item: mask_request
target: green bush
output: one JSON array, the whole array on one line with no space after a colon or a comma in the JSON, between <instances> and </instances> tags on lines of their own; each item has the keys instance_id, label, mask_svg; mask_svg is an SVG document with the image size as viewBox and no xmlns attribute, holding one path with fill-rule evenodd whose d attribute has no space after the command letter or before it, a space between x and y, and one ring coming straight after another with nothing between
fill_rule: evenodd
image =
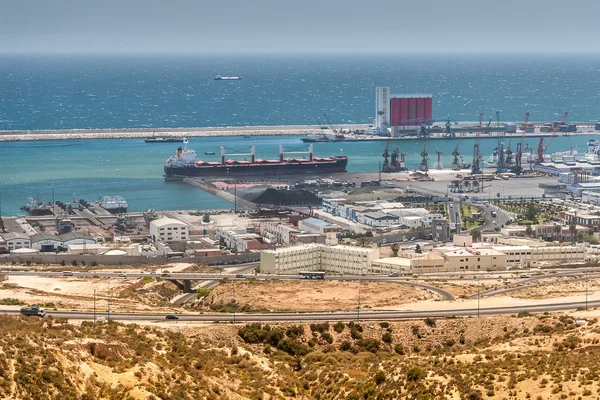
<instances>
[{"instance_id":1,"label":"green bush","mask_svg":"<svg viewBox=\"0 0 600 400\"><path fill-rule=\"evenodd\" d=\"M209 296L212 291L211 289L205 288L198 288L196 292L196 298L199 299L203 299Z\"/></svg>"},{"instance_id":2,"label":"green bush","mask_svg":"<svg viewBox=\"0 0 600 400\"><path fill-rule=\"evenodd\" d=\"M380 341L376 339L362 339L358 341L358 346L361 350L370 352L375 353L379 350L380 345Z\"/></svg>"},{"instance_id":3,"label":"green bush","mask_svg":"<svg viewBox=\"0 0 600 400\"><path fill-rule=\"evenodd\" d=\"M381 328L385 328L383 329L389 328L389 322L380 322L379 324Z\"/></svg>"},{"instance_id":4,"label":"green bush","mask_svg":"<svg viewBox=\"0 0 600 400\"><path fill-rule=\"evenodd\" d=\"M387 344L391 344L393 340L390 332L385 332L382 336L382 341Z\"/></svg>"},{"instance_id":5,"label":"green bush","mask_svg":"<svg viewBox=\"0 0 600 400\"><path fill-rule=\"evenodd\" d=\"M262 328L261 324L257 323L253 323L241 327L238 331L238 335L247 343L263 343L267 337L269 331Z\"/></svg>"},{"instance_id":6,"label":"green bush","mask_svg":"<svg viewBox=\"0 0 600 400\"><path fill-rule=\"evenodd\" d=\"M304 335L304 327L301 325L293 325L286 330L286 336L290 337L291 338L297 338L303 335Z\"/></svg>"},{"instance_id":7,"label":"green bush","mask_svg":"<svg viewBox=\"0 0 600 400\"><path fill-rule=\"evenodd\" d=\"M376 373L374 378L376 385L379 385L385 382L386 377L384 371L380 370L379 369Z\"/></svg>"},{"instance_id":8,"label":"green bush","mask_svg":"<svg viewBox=\"0 0 600 400\"><path fill-rule=\"evenodd\" d=\"M321 336L327 343L331 344L333 343L333 339L332 335L327 332L325 332L321 334Z\"/></svg>"},{"instance_id":9,"label":"green bush","mask_svg":"<svg viewBox=\"0 0 600 400\"><path fill-rule=\"evenodd\" d=\"M417 367L411 367L407 372L407 380L410 381L418 381L422 379L426 376L424 372L424 371Z\"/></svg>"},{"instance_id":10,"label":"green bush","mask_svg":"<svg viewBox=\"0 0 600 400\"><path fill-rule=\"evenodd\" d=\"M333 326L334 331L338 333L342 333L344 329L345 325L343 322L339 321Z\"/></svg>"},{"instance_id":11,"label":"green bush","mask_svg":"<svg viewBox=\"0 0 600 400\"><path fill-rule=\"evenodd\" d=\"M394 350L397 354L402 355L406 354L405 353L404 347L400 344L397 344L394 348Z\"/></svg>"},{"instance_id":12,"label":"green bush","mask_svg":"<svg viewBox=\"0 0 600 400\"><path fill-rule=\"evenodd\" d=\"M322 333L328 331L330 326L329 327L329 323L325 322L326 323L311 324L310 327L311 331L316 332Z\"/></svg>"},{"instance_id":13,"label":"green bush","mask_svg":"<svg viewBox=\"0 0 600 400\"><path fill-rule=\"evenodd\" d=\"M278 349L287 353L293 356L303 356L309 353L310 349L305 345L295 339L288 338L284 338L278 343L277 347Z\"/></svg>"},{"instance_id":14,"label":"green bush","mask_svg":"<svg viewBox=\"0 0 600 400\"><path fill-rule=\"evenodd\" d=\"M340 350L344 351L348 351L352 348L352 344L348 341L343 341L340 345Z\"/></svg>"},{"instance_id":15,"label":"green bush","mask_svg":"<svg viewBox=\"0 0 600 400\"><path fill-rule=\"evenodd\" d=\"M425 324L430 327L434 328L436 326L436 322L435 319L431 318L432 317L427 317L424 321Z\"/></svg>"}]
</instances>

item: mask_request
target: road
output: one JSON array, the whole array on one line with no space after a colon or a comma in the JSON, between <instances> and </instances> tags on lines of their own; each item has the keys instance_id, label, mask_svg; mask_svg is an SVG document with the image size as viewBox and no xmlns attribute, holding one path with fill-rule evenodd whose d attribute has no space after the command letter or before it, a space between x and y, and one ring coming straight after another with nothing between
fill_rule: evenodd
<instances>
[{"instance_id":1,"label":"road","mask_svg":"<svg viewBox=\"0 0 600 400\"><path fill-rule=\"evenodd\" d=\"M462 228L462 226L460 212L460 203L456 202L452 202L447 205L448 209L448 213L450 226L451 229L456 229L457 224L460 224Z\"/></svg>"},{"instance_id":2,"label":"road","mask_svg":"<svg viewBox=\"0 0 600 400\"><path fill-rule=\"evenodd\" d=\"M510 220L511 216L507 213L498 208L489 202L489 205L478 203L472 203L472 205L479 207L481 211L485 221L483 225L479 228L482 232L489 231L493 231L497 228L507 225L505 224ZM497 216L492 216L492 212L496 212Z\"/></svg>"},{"instance_id":3,"label":"road","mask_svg":"<svg viewBox=\"0 0 600 400\"><path fill-rule=\"evenodd\" d=\"M430 317L466 317L517 314L521 312L536 312L565 311L588 307L592 308L600 306L600 301L576 302L523 305L507 307L477 308L416 311L369 311L335 312L293 313L286 312L278 313L246 313L224 314L177 314L178 321L219 322L283 322L306 321L326 321L373 320L419 319ZM47 311L47 316L77 320L94 320L94 315L121 321L156 321L165 320L167 314L138 314L97 312L51 311ZM3 309L0 313L7 314L19 314L18 310L9 310Z\"/></svg>"}]
</instances>

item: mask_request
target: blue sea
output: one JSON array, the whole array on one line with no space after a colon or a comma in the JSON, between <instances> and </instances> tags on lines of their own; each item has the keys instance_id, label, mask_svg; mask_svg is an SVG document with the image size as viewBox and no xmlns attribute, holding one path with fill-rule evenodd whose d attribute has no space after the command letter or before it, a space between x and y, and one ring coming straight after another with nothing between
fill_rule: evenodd
<instances>
[{"instance_id":1,"label":"blue sea","mask_svg":"<svg viewBox=\"0 0 600 400\"><path fill-rule=\"evenodd\" d=\"M502 121L522 121L527 110L534 121L558 119L565 111L569 112L568 121L592 121L600 119L600 56L595 55L390 55L194 55L178 56L64 55L0 55L0 130L184 127L315 124L327 113L334 124L367 123L374 117L375 86L390 86L393 93L432 93L434 118L448 118L457 121L474 121L482 111L487 122L499 109ZM163 182L162 175L164 160L174 153L175 146L167 144L148 145L139 139L52 141L0 143L0 192L2 196L2 214L17 214L29 195L50 201L53 183L56 200L70 201L72 197L94 200L101 195L124 195L133 209L192 209L230 207L229 203L180 183ZM234 151L247 150L250 144L256 144L259 156L275 156L280 143L290 150L304 147L299 137L264 137L251 140L233 137L229 138L192 138L189 145L201 154L208 150L218 152L221 144ZM314 152L322 156L343 153L350 157L349 171L376 171L385 143L347 143L316 143ZM557 137L548 151L584 150L587 138ZM419 141L401 142L410 166L417 167L423 143ZM449 165L454 141L431 141L430 155L437 149L444 151L443 161ZM461 139L461 148L468 163L474 142ZM242 81L214 81L216 74L242 76ZM482 140L482 151L486 156L492 152L496 140ZM529 146L536 146L538 139L529 139Z\"/></svg>"}]
</instances>

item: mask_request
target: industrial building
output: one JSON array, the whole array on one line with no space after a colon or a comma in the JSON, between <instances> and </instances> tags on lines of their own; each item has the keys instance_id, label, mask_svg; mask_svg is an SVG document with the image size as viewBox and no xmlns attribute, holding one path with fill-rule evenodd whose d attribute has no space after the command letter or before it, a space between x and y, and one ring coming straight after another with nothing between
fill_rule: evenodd
<instances>
[{"instance_id":1,"label":"industrial building","mask_svg":"<svg viewBox=\"0 0 600 400\"><path fill-rule=\"evenodd\" d=\"M429 124L433 121L432 114L432 94L391 94L390 87L376 87L376 126L382 135L389 135L396 137L406 133L405 131L415 131L422 123Z\"/></svg>"},{"instance_id":2,"label":"industrial building","mask_svg":"<svg viewBox=\"0 0 600 400\"><path fill-rule=\"evenodd\" d=\"M154 241L159 240L167 242L182 241L189 239L189 229L188 225L178 220L170 218L160 218L150 222L149 227L150 235Z\"/></svg>"},{"instance_id":3,"label":"industrial building","mask_svg":"<svg viewBox=\"0 0 600 400\"><path fill-rule=\"evenodd\" d=\"M363 275L375 273L371 270L372 262L379 258L379 249L344 246L331 246L319 244L311 244L270 250L261 251L261 272L271 274L295 274L301 271L323 271L338 274Z\"/></svg>"}]
</instances>

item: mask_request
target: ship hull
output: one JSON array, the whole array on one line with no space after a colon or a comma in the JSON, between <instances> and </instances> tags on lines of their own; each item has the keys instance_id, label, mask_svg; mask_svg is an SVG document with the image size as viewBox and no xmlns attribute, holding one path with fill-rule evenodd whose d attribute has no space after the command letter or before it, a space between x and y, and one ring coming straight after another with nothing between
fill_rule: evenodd
<instances>
[{"instance_id":1,"label":"ship hull","mask_svg":"<svg viewBox=\"0 0 600 400\"><path fill-rule=\"evenodd\" d=\"M332 161L326 162L287 163L265 164L233 165L203 166L174 166L166 165L164 168L165 177L170 178L180 176L192 177L205 176L247 175L263 175L270 174L274 175L289 174L308 174L331 173L340 173L347 172L346 168L348 159L343 156Z\"/></svg>"}]
</instances>

